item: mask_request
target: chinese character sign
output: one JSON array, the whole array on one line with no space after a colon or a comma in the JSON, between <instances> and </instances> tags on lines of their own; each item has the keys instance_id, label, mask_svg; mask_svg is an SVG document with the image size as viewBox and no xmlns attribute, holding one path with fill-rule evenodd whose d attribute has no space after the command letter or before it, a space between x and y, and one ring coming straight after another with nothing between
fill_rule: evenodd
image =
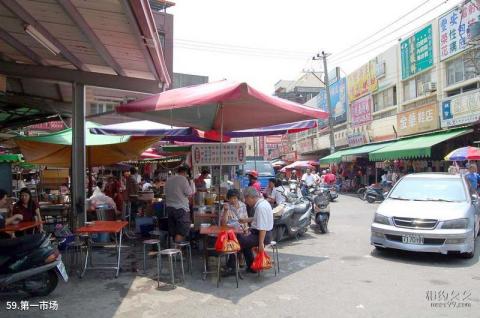
<instances>
[{"instance_id":1,"label":"chinese character sign","mask_svg":"<svg viewBox=\"0 0 480 318\"><path fill-rule=\"evenodd\" d=\"M475 91L471 93L459 95L445 100L440 103L441 121L441 128L476 122L480 119L480 91Z\"/></svg>"},{"instance_id":2,"label":"chinese character sign","mask_svg":"<svg viewBox=\"0 0 480 318\"><path fill-rule=\"evenodd\" d=\"M347 119L347 94L346 79L342 78L329 86L330 88L330 100L332 108L332 112L333 120L334 124L344 123ZM326 94L325 90L321 90L319 94L319 108L328 111L326 100ZM320 122L320 126L324 126L329 122L325 121Z\"/></svg>"},{"instance_id":3,"label":"chinese character sign","mask_svg":"<svg viewBox=\"0 0 480 318\"><path fill-rule=\"evenodd\" d=\"M474 1L470 1L461 8L455 8L439 18L440 50L440 59L443 60L460 52L466 48L468 43L471 38L470 25L478 21L480 13L480 1L476 0Z\"/></svg>"},{"instance_id":4,"label":"chinese character sign","mask_svg":"<svg viewBox=\"0 0 480 318\"><path fill-rule=\"evenodd\" d=\"M397 116L397 128L399 136L403 136L422 132L434 130L439 128L439 119L437 107L435 104L430 104L416 109L400 113Z\"/></svg>"},{"instance_id":5,"label":"chinese character sign","mask_svg":"<svg viewBox=\"0 0 480 318\"><path fill-rule=\"evenodd\" d=\"M370 61L359 68L352 73L347 76L348 96L350 101L354 100L370 92L377 90L378 86L378 81L376 75L376 65L374 61Z\"/></svg>"},{"instance_id":6,"label":"chinese character sign","mask_svg":"<svg viewBox=\"0 0 480 318\"><path fill-rule=\"evenodd\" d=\"M427 27L417 32L409 38L401 42L400 48L401 52L402 79L405 79L416 74L421 71L433 66L433 44L432 25L428 25Z\"/></svg>"},{"instance_id":7,"label":"chinese character sign","mask_svg":"<svg viewBox=\"0 0 480 318\"><path fill-rule=\"evenodd\" d=\"M222 150L222 165L239 165L245 163L246 156L245 143L224 143L221 148L220 144L194 144L192 147L192 154L193 164L198 166L219 165L220 163L220 147Z\"/></svg>"},{"instance_id":8,"label":"chinese character sign","mask_svg":"<svg viewBox=\"0 0 480 318\"><path fill-rule=\"evenodd\" d=\"M373 103L371 95L368 95L356 100L351 103L351 108L350 112L351 116L351 126L354 127L371 122L372 120L372 107Z\"/></svg>"}]
</instances>

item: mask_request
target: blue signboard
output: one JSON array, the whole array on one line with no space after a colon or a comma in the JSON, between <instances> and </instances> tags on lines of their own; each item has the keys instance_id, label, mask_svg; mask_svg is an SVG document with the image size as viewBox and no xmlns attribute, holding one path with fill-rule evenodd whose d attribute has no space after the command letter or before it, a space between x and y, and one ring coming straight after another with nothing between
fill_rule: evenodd
<instances>
[{"instance_id":1,"label":"blue signboard","mask_svg":"<svg viewBox=\"0 0 480 318\"><path fill-rule=\"evenodd\" d=\"M332 110L333 123L336 125L345 122L347 119L347 108L348 104L346 78L341 78L341 79L332 84L329 85L330 89L330 99ZM323 110L328 111L326 100L326 92L323 88L319 94L319 108ZM327 120L319 121L320 127L326 126L329 122Z\"/></svg>"}]
</instances>

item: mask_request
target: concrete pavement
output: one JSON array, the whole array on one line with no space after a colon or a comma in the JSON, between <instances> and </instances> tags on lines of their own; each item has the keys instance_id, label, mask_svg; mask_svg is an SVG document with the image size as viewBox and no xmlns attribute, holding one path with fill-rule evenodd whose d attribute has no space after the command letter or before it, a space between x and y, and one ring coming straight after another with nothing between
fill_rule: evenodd
<instances>
[{"instance_id":1,"label":"concrete pavement","mask_svg":"<svg viewBox=\"0 0 480 318\"><path fill-rule=\"evenodd\" d=\"M185 284L180 284L176 289L164 288L157 289L153 270L145 276L140 273L123 272L117 280L110 272L87 272L87 276L82 280L74 278L67 284L61 284L53 294L43 299L30 299L31 304L43 300L54 300L58 302L58 311L41 311L36 307L24 312L6 310L6 301L18 301L22 299L10 296L0 298L0 317L32 316L37 317L245 317L416 317L480 317L480 300L478 250L474 259L466 260L453 256L408 253L391 251L378 253L369 243L369 228L377 204L369 204L353 197L342 196L331 207L330 233L323 235L311 230L301 239L282 242L280 246L281 274L275 277L272 270L260 276L245 274L237 290L234 277L224 278L217 289L213 276L202 282L200 259L197 255L193 276L187 275ZM460 304L465 307L455 309ZM150 266L155 267L152 259Z\"/></svg>"}]
</instances>

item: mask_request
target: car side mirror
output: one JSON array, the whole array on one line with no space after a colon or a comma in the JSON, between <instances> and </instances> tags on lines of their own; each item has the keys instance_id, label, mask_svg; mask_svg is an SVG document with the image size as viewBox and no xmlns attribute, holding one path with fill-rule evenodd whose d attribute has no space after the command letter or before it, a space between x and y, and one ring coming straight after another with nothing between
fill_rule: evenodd
<instances>
[{"instance_id":1,"label":"car side mirror","mask_svg":"<svg viewBox=\"0 0 480 318\"><path fill-rule=\"evenodd\" d=\"M473 194L471 195L472 201L472 202L477 203L478 203L479 198L478 194Z\"/></svg>"}]
</instances>

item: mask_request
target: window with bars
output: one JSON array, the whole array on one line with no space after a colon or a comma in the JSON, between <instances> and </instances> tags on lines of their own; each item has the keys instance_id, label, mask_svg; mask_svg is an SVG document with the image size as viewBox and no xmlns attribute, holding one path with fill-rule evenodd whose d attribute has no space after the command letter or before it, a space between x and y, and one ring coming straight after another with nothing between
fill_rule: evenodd
<instances>
[{"instance_id":1,"label":"window with bars","mask_svg":"<svg viewBox=\"0 0 480 318\"><path fill-rule=\"evenodd\" d=\"M374 106L374 112L376 112L397 104L396 91L396 86L387 89L373 96Z\"/></svg>"},{"instance_id":2,"label":"window with bars","mask_svg":"<svg viewBox=\"0 0 480 318\"><path fill-rule=\"evenodd\" d=\"M431 70L421 74L413 78L408 80L403 83L403 89L404 87L403 93L404 101L411 100L426 95L430 92L425 89L425 84L432 81L432 74Z\"/></svg>"},{"instance_id":3,"label":"window with bars","mask_svg":"<svg viewBox=\"0 0 480 318\"><path fill-rule=\"evenodd\" d=\"M480 58L480 52L476 52L473 56L469 53L447 62L446 66L447 86L453 85L469 79L476 78L476 69L475 64Z\"/></svg>"}]
</instances>

